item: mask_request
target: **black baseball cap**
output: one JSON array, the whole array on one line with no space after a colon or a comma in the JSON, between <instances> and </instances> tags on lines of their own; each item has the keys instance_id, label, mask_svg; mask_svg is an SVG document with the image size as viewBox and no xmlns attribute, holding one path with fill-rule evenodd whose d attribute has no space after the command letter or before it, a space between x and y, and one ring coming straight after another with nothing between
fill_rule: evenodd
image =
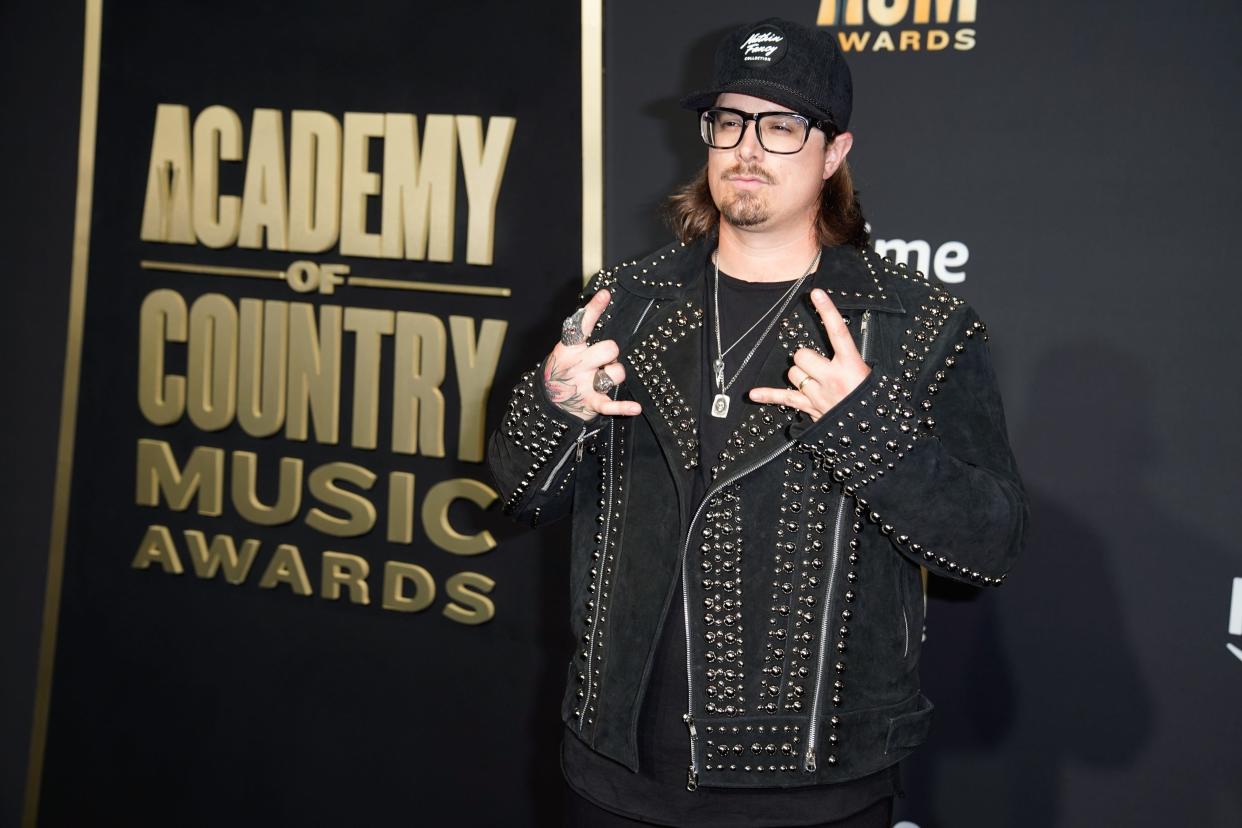
<instances>
[{"instance_id":1,"label":"black baseball cap","mask_svg":"<svg viewBox=\"0 0 1242 828\"><path fill-rule=\"evenodd\" d=\"M777 17L740 27L722 40L715 53L713 84L711 88L693 93L682 99L681 105L687 109L700 110L712 107L718 95L725 92L737 92L771 100L805 115L830 122L839 132L848 128L852 105L852 75L832 30L811 28Z\"/></svg>"}]
</instances>

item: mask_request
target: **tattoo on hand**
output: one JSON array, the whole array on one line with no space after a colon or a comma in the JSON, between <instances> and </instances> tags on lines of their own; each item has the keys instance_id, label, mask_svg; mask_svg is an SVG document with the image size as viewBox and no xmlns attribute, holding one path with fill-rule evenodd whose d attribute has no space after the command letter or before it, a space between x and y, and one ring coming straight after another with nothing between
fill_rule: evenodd
<instances>
[{"instance_id":1,"label":"tattoo on hand","mask_svg":"<svg viewBox=\"0 0 1242 828\"><path fill-rule=\"evenodd\" d=\"M581 395L571 381L569 369L560 365L554 357L550 357L545 369L544 386L550 400L561 409L574 414L591 414Z\"/></svg>"}]
</instances>

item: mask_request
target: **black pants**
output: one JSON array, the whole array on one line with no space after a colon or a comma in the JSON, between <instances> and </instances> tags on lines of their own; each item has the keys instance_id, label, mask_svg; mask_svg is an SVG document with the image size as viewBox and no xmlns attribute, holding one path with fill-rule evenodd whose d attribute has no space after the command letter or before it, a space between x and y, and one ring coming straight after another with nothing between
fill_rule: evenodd
<instances>
[{"instance_id":1,"label":"black pants","mask_svg":"<svg viewBox=\"0 0 1242 828\"><path fill-rule=\"evenodd\" d=\"M617 815L598 806L578 794L566 784L566 828L644 828L652 824ZM887 797L858 813L842 819L816 824L805 828L888 828L892 825L893 797Z\"/></svg>"}]
</instances>

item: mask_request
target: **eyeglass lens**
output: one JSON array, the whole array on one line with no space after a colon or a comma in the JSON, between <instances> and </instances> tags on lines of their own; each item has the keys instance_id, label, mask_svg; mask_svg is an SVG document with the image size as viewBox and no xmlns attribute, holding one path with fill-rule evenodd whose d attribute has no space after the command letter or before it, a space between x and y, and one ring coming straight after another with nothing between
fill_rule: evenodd
<instances>
[{"instance_id":1,"label":"eyeglass lens","mask_svg":"<svg viewBox=\"0 0 1242 828\"><path fill-rule=\"evenodd\" d=\"M758 116L757 123L759 142L766 151L778 153L793 153L799 151L806 141L809 125L803 118L791 113L766 113ZM701 120L701 134L705 143L714 148L726 149L737 146L740 142L748 119L734 112L715 109L703 112Z\"/></svg>"}]
</instances>

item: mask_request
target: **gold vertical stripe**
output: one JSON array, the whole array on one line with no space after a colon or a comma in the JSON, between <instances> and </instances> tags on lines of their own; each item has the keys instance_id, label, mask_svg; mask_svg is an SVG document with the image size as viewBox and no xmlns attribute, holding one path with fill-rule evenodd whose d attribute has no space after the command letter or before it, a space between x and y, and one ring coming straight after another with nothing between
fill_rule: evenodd
<instances>
[{"instance_id":1,"label":"gold vertical stripe","mask_svg":"<svg viewBox=\"0 0 1242 828\"><path fill-rule=\"evenodd\" d=\"M102 0L86 0L84 32L77 189L74 219L74 234L60 424L45 598L23 817L23 827L35 828L45 751L61 592L79 387L91 221L101 39Z\"/></svg>"},{"instance_id":2,"label":"gold vertical stripe","mask_svg":"<svg viewBox=\"0 0 1242 828\"><path fill-rule=\"evenodd\" d=\"M581 0L581 42L582 158L582 257L584 282L602 268L604 239L603 220L604 209L603 194L603 0Z\"/></svg>"}]
</instances>

